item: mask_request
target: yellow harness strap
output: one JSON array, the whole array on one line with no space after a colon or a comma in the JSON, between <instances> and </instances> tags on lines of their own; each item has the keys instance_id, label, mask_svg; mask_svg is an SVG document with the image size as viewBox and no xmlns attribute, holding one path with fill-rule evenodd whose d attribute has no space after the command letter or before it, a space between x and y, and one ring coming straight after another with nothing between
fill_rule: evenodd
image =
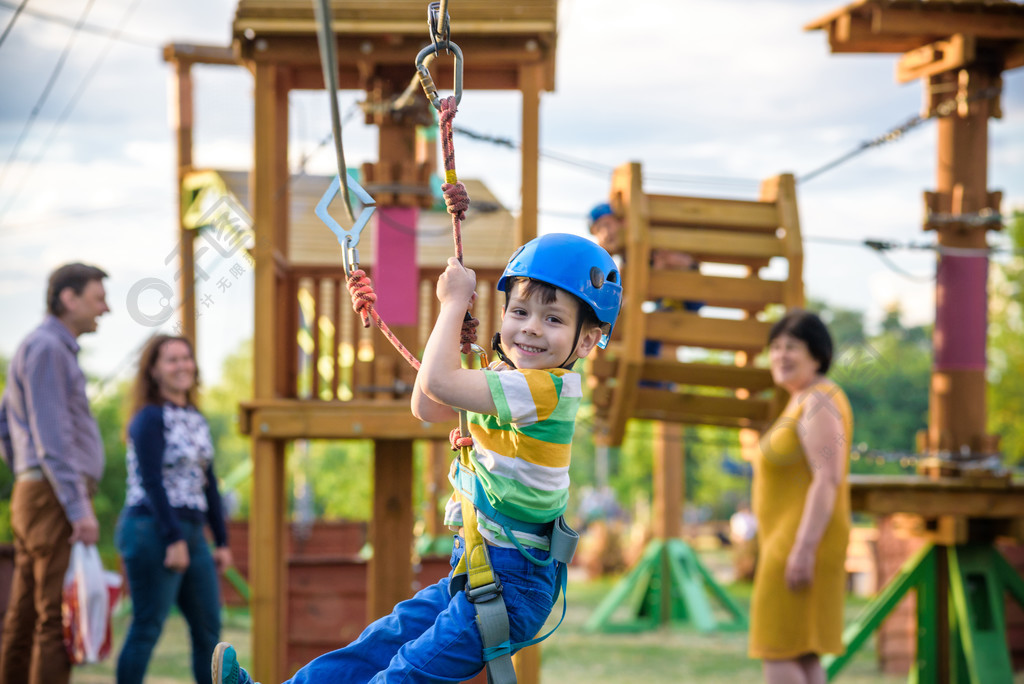
<instances>
[{"instance_id":1,"label":"yellow harness strap","mask_svg":"<svg viewBox=\"0 0 1024 684\"><path fill-rule=\"evenodd\" d=\"M460 487L455 487L460 498L465 546L465 552L454 570L453 575L466 574L468 587L470 591L496 583L496 579L491 566L486 544L478 528L476 510L472 500ZM470 447L460 448L459 467L472 472L476 472L470 457Z\"/></svg>"}]
</instances>

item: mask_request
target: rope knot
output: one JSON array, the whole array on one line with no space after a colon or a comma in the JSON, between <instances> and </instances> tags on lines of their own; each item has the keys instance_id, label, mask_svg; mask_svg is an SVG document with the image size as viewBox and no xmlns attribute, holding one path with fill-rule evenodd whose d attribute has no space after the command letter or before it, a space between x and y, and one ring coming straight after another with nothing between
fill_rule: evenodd
<instances>
[{"instance_id":1,"label":"rope knot","mask_svg":"<svg viewBox=\"0 0 1024 684\"><path fill-rule=\"evenodd\" d=\"M348 277L347 284L352 300L354 311L359 314L364 327L370 327L370 318L377 296L373 289L370 279L362 269L357 269Z\"/></svg>"},{"instance_id":2,"label":"rope knot","mask_svg":"<svg viewBox=\"0 0 1024 684\"><path fill-rule=\"evenodd\" d=\"M477 328L480 322L478 318L467 318L463 322L460 339L460 348L462 353L467 355L472 353L472 345L476 343L477 339Z\"/></svg>"},{"instance_id":3,"label":"rope knot","mask_svg":"<svg viewBox=\"0 0 1024 684\"><path fill-rule=\"evenodd\" d=\"M470 199L467 191L463 183L460 181L455 183L443 183L442 188L448 213L460 221L465 219L465 215L470 203Z\"/></svg>"},{"instance_id":4,"label":"rope knot","mask_svg":"<svg viewBox=\"0 0 1024 684\"><path fill-rule=\"evenodd\" d=\"M439 99L439 123L443 126L450 126L454 119L457 109L456 97L453 95Z\"/></svg>"},{"instance_id":5,"label":"rope knot","mask_svg":"<svg viewBox=\"0 0 1024 684\"><path fill-rule=\"evenodd\" d=\"M452 448L452 451L457 451L462 448L467 447L473 447L473 441L471 437L463 437L458 427L451 430L449 437Z\"/></svg>"}]
</instances>

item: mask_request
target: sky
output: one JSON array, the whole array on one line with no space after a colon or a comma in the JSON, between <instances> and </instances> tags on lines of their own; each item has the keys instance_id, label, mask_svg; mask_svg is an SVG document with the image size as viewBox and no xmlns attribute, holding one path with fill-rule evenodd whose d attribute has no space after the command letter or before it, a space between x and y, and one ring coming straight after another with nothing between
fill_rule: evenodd
<instances>
[{"instance_id":1,"label":"sky","mask_svg":"<svg viewBox=\"0 0 1024 684\"><path fill-rule=\"evenodd\" d=\"M915 116L922 105L921 83L895 84L893 55L831 55L823 32L804 32L801 27L841 5L831 0L634 0L627 6L608 0L561 0L555 92L541 99L541 151L594 163L596 170L543 159L540 171L540 231L586 232L584 213L609 194L608 169L628 161L641 161L646 175L670 177L645 189L672 194L756 199L759 179L790 171L799 178ZM235 3L230 0L32 0L0 45L0 355L9 356L43 316L47 274L61 263L78 260L104 267L111 313L100 320L99 332L80 338L84 370L108 384L130 373L140 344L156 330L131 313L159 303L139 300L139 288L154 279L173 285L176 273L175 143L168 117L169 71L160 50L168 41L228 45ZM853 242L870 238L906 243L933 243L934 236L921 230L923 192L935 188L936 134L935 122L926 122L891 144L883 145L797 186L800 217L805 243L804 282L808 296L864 312L872 325L896 302L909 326L932 322L935 254L924 249L891 252L888 262ZM241 67L195 67L195 165L246 170L252 165L252 76ZM210 278L199 286L211 305L199 323L199 362L206 380L217 380L224 357L252 334L252 268L231 256L205 262ZM1004 74L1003 119L990 121L989 189L1003 191L1003 214L1024 208L1024 74L1024 69ZM323 91L292 93L290 104L292 169L309 153L309 173L332 174L332 146L316 147L330 130L328 97ZM519 153L456 135L459 176L480 178L512 211L519 207ZM520 139L520 99L518 93L465 92L456 125L491 136ZM356 116L344 126L346 160L351 167L375 159L376 133ZM73 32L72 26L87 7L89 26L123 30L118 40L98 31ZM12 18L16 1L0 0L0 33ZM458 0L451 0L452 39L458 42ZM352 107L362 94L342 92L342 112Z\"/></svg>"}]
</instances>

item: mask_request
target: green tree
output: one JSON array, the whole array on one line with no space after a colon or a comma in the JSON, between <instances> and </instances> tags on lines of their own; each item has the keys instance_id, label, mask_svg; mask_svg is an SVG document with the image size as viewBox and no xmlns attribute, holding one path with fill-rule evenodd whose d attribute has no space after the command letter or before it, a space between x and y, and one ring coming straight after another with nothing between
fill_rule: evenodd
<instances>
[{"instance_id":1,"label":"green tree","mask_svg":"<svg viewBox=\"0 0 1024 684\"><path fill-rule=\"evenodd\" d=\"M1013 255L1007 259L999 259L993 264L989 281L988 376L988 430L1001 437L1001 449L1008 464L1018 464L1024 461L1024 430L1020 418L1024 413L1024 258L1024 212L1017 211L1006 228Z\"/></svg>"}]
</instances>

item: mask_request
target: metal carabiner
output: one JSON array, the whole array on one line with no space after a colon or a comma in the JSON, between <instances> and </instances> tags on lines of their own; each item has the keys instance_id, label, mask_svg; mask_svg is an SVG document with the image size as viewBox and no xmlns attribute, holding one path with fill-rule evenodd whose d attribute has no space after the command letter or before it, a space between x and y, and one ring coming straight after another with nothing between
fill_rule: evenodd
<instances>
[{"instance_id":1,"label":"metal carabiner","mask_svg":"<svg viewBox=\"0 0 1024 684\"><path fill-rule=\"evenodd\" d=\"M463 54L458 45L453 42L445 40L426 46L418 53L415 64L419 79L427 98L436 109L440 109L440 99L428 68L424 63L428 56L437 54L442 49L451 50L455 57L454 72L454 94L458 105L461 101L463 86Z\"/></svg>"},{"instance_id":2,"label":"metal carabiner","mask_svg":"<svg viewBox=\"0 0 1024 684\"><path fill-rule=\"evenodd\" d=\"M432 42L437 50L438 41L450 42L450 24L449 15L446 10L442 19L441 17L441 27L439 31L438 26L441 2L438 1L429 3L428 8L428 27Z\"/></svg>"}]
</instances>

